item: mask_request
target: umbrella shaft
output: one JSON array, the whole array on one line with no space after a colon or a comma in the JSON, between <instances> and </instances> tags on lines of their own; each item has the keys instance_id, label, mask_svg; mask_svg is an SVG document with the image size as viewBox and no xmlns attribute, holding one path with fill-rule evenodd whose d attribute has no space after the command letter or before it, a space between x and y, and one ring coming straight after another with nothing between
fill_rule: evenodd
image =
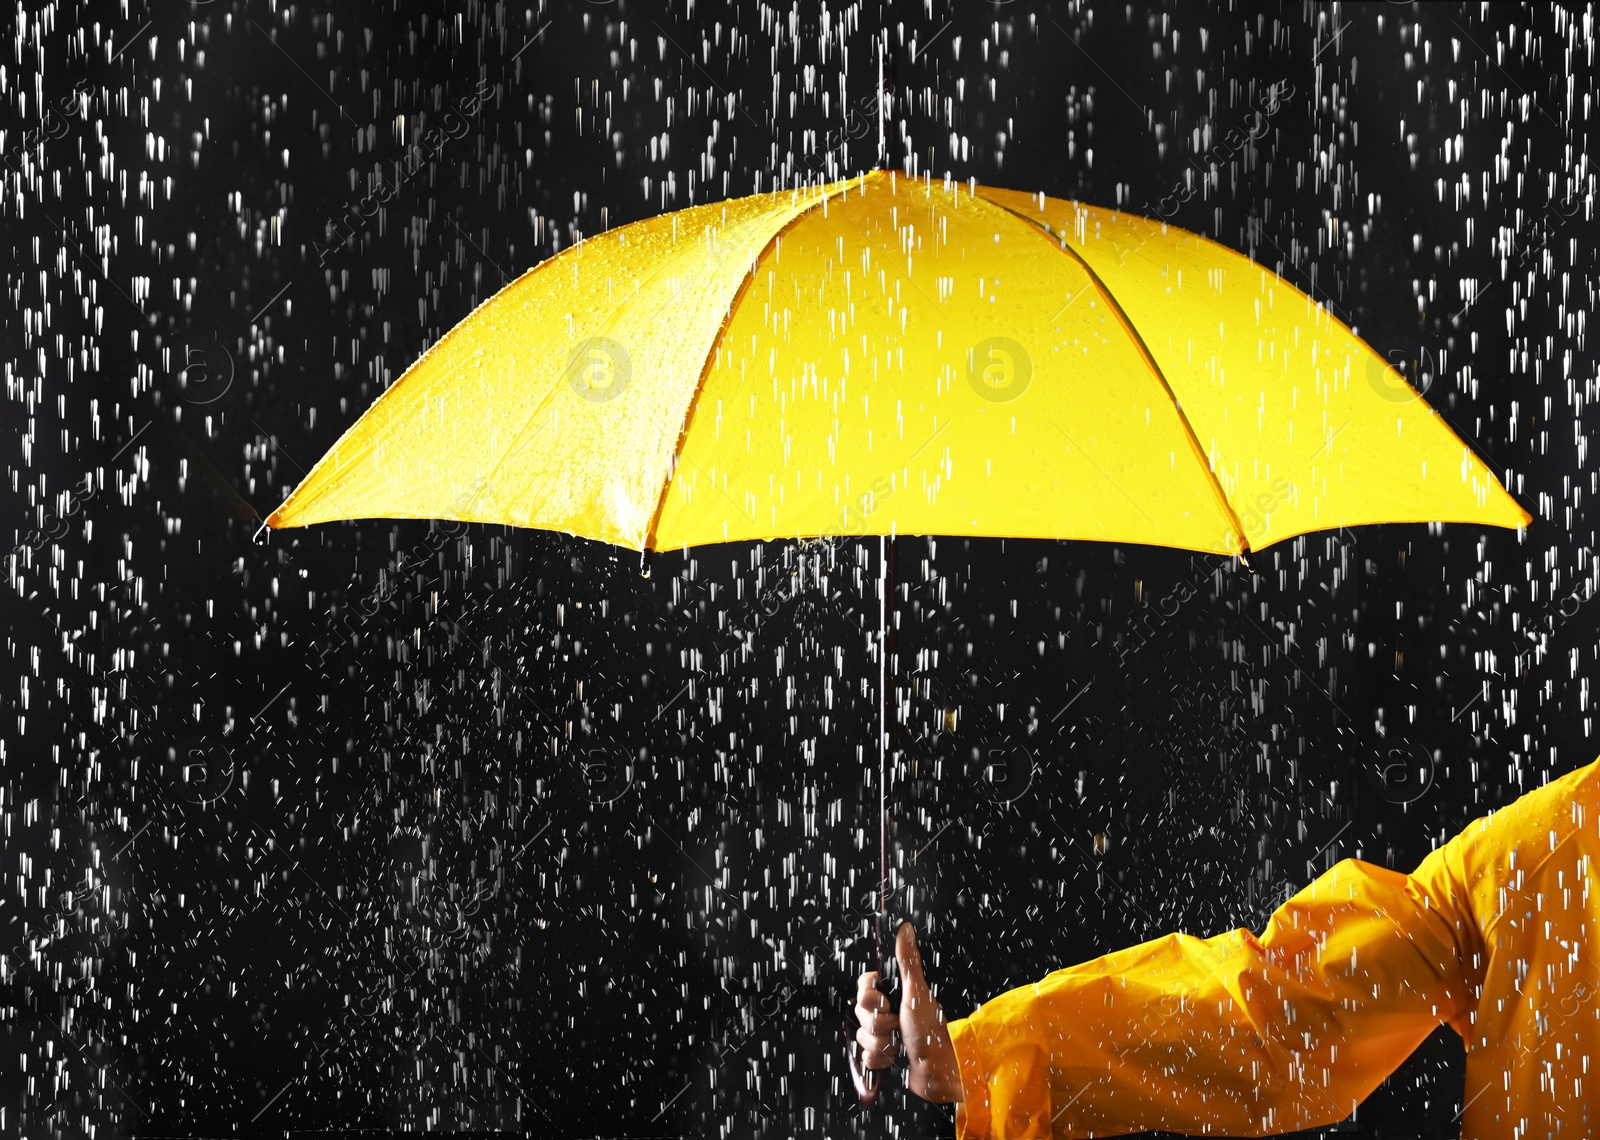
<instances>
[{"instance_id":1,"label":"umbrella shaft","mask_svg":"<svg viewBox=\"0 0 1600 1140\"><path fill-rule=\"evenodd\" d=\"M891 665L894 649L894 629L890 604L894 589L895 537L879 536L879 664L880 668L879 689L879 855L880 871L878 901L878 920L875 924L878 957L883 976L887 976L886 937L885 927L888 910L887 870L889 790L889 774L892 730L891 709L893 674Z\"/></svg>"},{"instance_id":2,"label":"umbrella shaft","mask_svg":"<svg viewBox=\"0 0 1600 1140\"><path fill-rule=\"evenodd\" d=\"M880 169L886 165L887 147L885 104L887 96L884 83L885 67L884 59L887 37L887 28L880 30L878 42L878 89L877 112L877 141L878 145L877 164ZM883 547L880 543L880 554Z\"/></svg>"}]
</instances>

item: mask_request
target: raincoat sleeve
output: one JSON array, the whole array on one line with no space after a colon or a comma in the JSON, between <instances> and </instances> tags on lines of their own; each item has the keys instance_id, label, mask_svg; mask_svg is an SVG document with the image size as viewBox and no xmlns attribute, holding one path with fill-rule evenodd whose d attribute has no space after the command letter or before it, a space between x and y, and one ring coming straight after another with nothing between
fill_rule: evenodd
<instances>
[{"instance_id":1,"label":"raincoat sleeve","mask_svg":"<svg viewBox=\"0 0 1600 1140\"><path fill-rule=\"evenodd\" d=\"M1341 1121L1443 1021L1467 1036L1483 977L1482 939L1465 883L1463 836L1435 850L1411 876L1353 860L1339 863L1278 909L1259 938L1243 928L1205 940L1177 933L1050 974L1038 983L1006 992L950 1026L965 1096L957 1111L957 1139L999 1137L1102 1137L1158 1128L1192 1134L1262 1135Z\"/></svg>"}]
</instances>

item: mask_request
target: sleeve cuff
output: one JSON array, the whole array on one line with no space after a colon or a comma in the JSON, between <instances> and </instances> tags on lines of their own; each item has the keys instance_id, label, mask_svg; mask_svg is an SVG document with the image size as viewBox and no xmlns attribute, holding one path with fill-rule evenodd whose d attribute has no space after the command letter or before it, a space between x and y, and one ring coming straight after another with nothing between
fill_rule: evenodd
<instances>
[{"instance_id":1,"label":"sleeve cuff","mask_svg":"<svg viewBox=\"0 0 1600 1140\"><path fill-rule=\"evenodd\" d=\"M979 1050L968 1018L951 1021L948 1026L958 1064L964 1099L956 1106L956 1140L987 1140L991 1129L988 1068Z\"/></svg>"}]
</instances>

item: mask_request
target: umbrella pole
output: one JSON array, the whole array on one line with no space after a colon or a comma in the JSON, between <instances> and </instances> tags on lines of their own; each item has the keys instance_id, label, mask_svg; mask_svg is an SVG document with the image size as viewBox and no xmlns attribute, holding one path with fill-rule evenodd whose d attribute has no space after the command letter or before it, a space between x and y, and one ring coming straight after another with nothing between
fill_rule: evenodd
<instances>
[{"instance_id":1,"label":"umbrella pole","mask_svg":"<svg viewBox=\"0 0 1600 1140\"><path fill-rule=\"evenodd\" d=\"M887 146L885 106L887 95L885 88L885 53L887 33L886 28L880 32L877 45L878 65L877 136L877 168L882 169L886 166L887 156Z\"/></svg>"},{"instance_id":2,"label":"umbrella pole","mask_svg":"<svg viewBox=\"0 0 1600 1140\"><path fill-rule=\"evenodd\" d=\"M890 664L894 639L890 603L894 585L895 537L879 535L880 582L879 647L879 857L880 868L876 933L877 951L881 976L887 980L892 953L888 945L891 935L886 929L888 918L887 862L890 758L892 733L890 687L894 679Z\"/></svg>"},{"instance_id":3,"label":"umbrella pole","mask_svg":"<svg viewBox=\"0 0 1600 1140\"><path fill-rule=\"evenodd\" d=\"M887 869L888 833L888 785L891 747L890 690L892 675L890 663L894 638L890 612L890 600L893 590L894 536L879 535L879 621L877 642L879 666L879 709L878 732L879 769L879 884L877 908L873 924L879 991L887 993L891 990L890 973L894 960L890 942L894 935L889 930ZM847 1062L862 1105L872 1105L878 1098L881 1071L865 1069L861 1050L852 1033L846 1044Z\"/></svg>"}]
</instances>

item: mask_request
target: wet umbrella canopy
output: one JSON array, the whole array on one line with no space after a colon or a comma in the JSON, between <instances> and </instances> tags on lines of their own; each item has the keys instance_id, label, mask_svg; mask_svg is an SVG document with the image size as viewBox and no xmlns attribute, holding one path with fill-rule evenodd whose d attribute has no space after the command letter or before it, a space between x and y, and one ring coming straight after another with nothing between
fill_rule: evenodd
<instances>
[{"instance_id":1,"label":"wet umbrella canopy","mask_svg":"<svg viewBox=\"0 0 1600 1140\"><path fill-rule=\"evenodd\" d=\"M1046 197L878 170L848 181L691 208L601 234L532 270L484 304L424 356L346 433L267 522L278 528L355 517L435 517L556 529L641 550L755 539L917 534L1122 541L1237 555L1305 532L1396 520L1524 526L1531 518L1392 367L1311 299L1240 255L1174 226Z\"/></svg>"},{"instance_id":2,"label":"wet umbrella canopy","mask_svg":"<svg viewBox=\"0 0 1600 1140\"><path fill-rule=\"evenodd\" d=\"M1336 530L1293 525L1243 573L1226 555L1172 551L1128 535L1083 544L959 534L899 539L896 722L903 769L890 824L896 909L917 916L940 1001L953 1016L1048 971L1171 931L1257 930L1284 895L1347 855L1406 870L1471 818L1591 759L1593 348L1592 22L1583 10L1386 5L1275 11L1113 5L791 9L696 3L324 8L209 3L129 13L34 7L14 17L5 127L7 491L13 509L6 630L4 980L5 1132L198 1134L330 1127L511 1128L573 1136L949 1134L948 1113L889 1088L872 1117L858 1109L837 1048L877 884L874 775L876 564L861 542L756 536L657 555L648 580L618 546L423 509L416 520L333 523L250 542L262 521L409 365L531 265L585 255L627 224L748 196L836 184L876 165L877 29L889 26L888 168L932 173L932 187L1013 187L1198 233L1280 275L1394 366L1353 371L1349 386L1398 422L1429 407L1534 517L1528 528L1400 523ZM1460 1042L1442 1030L1340 1132L1454 1136L1462 1108ZM1270 483L1256 490L1257 527L1282 526ZM473 489L447 471L429 491Z\"/></svg>"}]
</instances>

